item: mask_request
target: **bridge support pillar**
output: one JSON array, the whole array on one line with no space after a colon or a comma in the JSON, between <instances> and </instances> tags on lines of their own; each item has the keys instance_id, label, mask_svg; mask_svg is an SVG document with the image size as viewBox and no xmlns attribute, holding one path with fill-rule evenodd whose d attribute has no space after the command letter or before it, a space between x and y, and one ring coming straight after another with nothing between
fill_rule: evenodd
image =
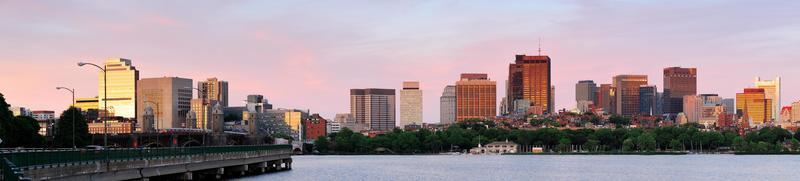
<instances>
[{"instance_id":1,"label":"bridge support pillar","mask_svg":"<svg viewBox=\"0 0 800 181\"><path fill-rule=\"evenodd\" d=\"M191 172L187 172L185 173L184 173L181 179L186 180L193 180L193 173Z\"/></svg>"},{"instance_id":2,"label":"bridge support pillar","mask_svg":"<svg viewBox=\"0 0 800 181\"><path fill-rule=\"evenodd\" d=\"M248 165L240 165L238 166L230 167L230 172L234 174L238 174L237 173L242 176L246 174L246 173L249 169Z\"/></svg>"},{"instance_id":3,"label":"bridge support pillar","mask_svg":"<svg viewBox=\"0 0 800 181\"><path fill-rule=\"evenodd\" d=\"M216 173L215 174L215 179L219 180L220 179L222 178L222 174L223 176L225 172L225 168L218 168Z\"/></svg>"}]
</instances>

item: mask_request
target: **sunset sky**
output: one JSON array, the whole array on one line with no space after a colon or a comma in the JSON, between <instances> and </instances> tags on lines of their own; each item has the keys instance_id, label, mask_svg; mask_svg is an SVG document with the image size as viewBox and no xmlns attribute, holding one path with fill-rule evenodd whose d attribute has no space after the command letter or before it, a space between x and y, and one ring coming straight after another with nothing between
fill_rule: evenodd
<instances>
[{"instance_id":1,"label":"sunset sky","mask_svg":"<svg viewBox=\"0 0 800 181\"><path fill-rule=\"evenodd\" d=\"M400 88L403 80L420 80L424 96L424 122L439 122L439 97L445 85L454 84L460 73L471 72L488 73L491 79L498 82L498 100L504 95L504 83L515 54L536 54L540 37L544 54L551 56L557 108L574 108L575 84L578 80L591 79L598 83L611 83L611 76L618 74L644 74L662 90L662 68L671 66L698 67L698 93L715 93L728 99L752 84L755 76L771 79L780 75L783 80L783 105L800 99L800 22L800 1L739 1L735 0L705 1L597 1L591 0L535 1L204 1L20 1L0 0L0 90L10 104L38 110L62 110L70 104L70 94L54 89L59 85L76 88L78 97L93 97L97 95L97 71L76 66L78 60L100 63L111 56L131 59L143 78L169 76L190 78L196 81L214 77L229 81L231 105L242 105L247 94L263 94L275 107L309 109L331 119L335 113L349 113L349 88Z\"/></svg>"}]
</instances>

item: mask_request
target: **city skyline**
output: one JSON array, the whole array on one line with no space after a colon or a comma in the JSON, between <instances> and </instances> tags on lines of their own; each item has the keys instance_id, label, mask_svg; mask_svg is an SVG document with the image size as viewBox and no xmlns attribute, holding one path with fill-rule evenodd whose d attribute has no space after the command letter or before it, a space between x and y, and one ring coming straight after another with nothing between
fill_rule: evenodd
<instances>
[{"instance_id":1,"label":"city skyline","mask_svg":"<svg viewBox=\"0 0 800 181\"><path fill-rule=\"evenodd\" d=\"M798 62L800 39L791 36L800 25L793 17L800 17L790 2L753 10L745 3L706 2L687 6L665 2L609 3L528 2L516 5L498 5L480 12L460 12L484 5L446 2L409 2L372 4L322 3L288 11L276 9L302 6L298 4L252 4L248 3L200 4L193 8L214 12L207 16L169 9L145 10L156 6L123 3L85 6L71 4L24 2L2 2L0 8L0 31L8 41L0 41L0 66L12 76L0 76L0 90L12 105L38 110L53 110L59 113L70 104L69 96L53 89L58 85L77 89L76 97L98 97L97 71L75 66L78 60L100 64L110 57L128 58L140 73L140 78L181 77L200 81L213 76L230 82L230 106L241 106L246 95L261 94L277 107L309 109L329 118L338 113L348 113L348 91L352 88L369 87L399 89L402 80L418 80L424 85L423 112L425 122L436 122L439 118L439 97L444 86L453 84L460 73L483 72L497 82L497 103L504 97L508 62L517 54L536 55L540 37L544 54L553 58L552 72L557 110L575 108L574 85L578 80L593 80L598 84L609 84L613 75L632 74L648 75L650 85L662 85L662 69L666 67L693 67L698 69L698 94L718 94L722 97L732 98L743 89L753 87L753 77L783 77L781 101L786 105L800 98L800 87L793 78L800 76L792 64ZM365 8L364 12L331 12L323 10L328 7L356 6ZM118 13L101 18L92 15L109 11ZM488 24L498 28L469 28L477 24ZM414 20L414 25L397 25ZM229 26L216 27L210 23L218 23ZM741 26L741 22L750 22L752 26ZM543 10L532 14L530 8ZM406 17L404 11L416 12ZM373 13L376 17L361 17Z\"/></svg>"}]
</instances>

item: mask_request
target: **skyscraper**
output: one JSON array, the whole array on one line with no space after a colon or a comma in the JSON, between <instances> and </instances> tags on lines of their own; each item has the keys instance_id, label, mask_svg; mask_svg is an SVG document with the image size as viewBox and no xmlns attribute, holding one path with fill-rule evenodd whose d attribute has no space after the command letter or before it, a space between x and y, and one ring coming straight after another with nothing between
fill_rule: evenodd
<instances>
[{"instance_id":1,"label":"skyscraper","mask_svg":"<svg viewBox=\"0 0 800 181\"><path fill-rule=\"evenodd\" d=\"M187 113L191 110L192 89L186 88L192 86L192 80L190 79L175 77L165 77L161 78L147 78L138 80L137 93L137 115L137 120L143 120L145 107L149 107L153 110L153 114L156 124L155 128L159 129L172 128L184 128ZM140 129L148 125L143 125L139 124Z\"/></svg>"},{"instance_id":2,"label":"skyscraper","mask_svg":"<svg viewBox=\"0 0 800 181\"><path fill-rule=\"evenodd\" d=\"M131 63L131 60L118 58L111 58L106 61L104 67L108 75L106 77L109 86L104 87L106 84L102 70L99 74L99 79L98 94L100 98L99 105L100 110L107 106L108 112L108 116L117 116L127 118L136 118L136 93L137 81L139 78L139 73ZM107 95L109 97L103 97ZM106 88L108 92L106 93Z\"/></svg>"},{"instance_id":3,"label":"skyscraper","mask_svg":"<svg viewBox=\"0 0 800 181\"><path fill-rule=\"evenodd\" d=\"M615 95L616 91L612 84L601 84L599 88L599 90L597 100L598 101L597 106L607 113L615 113L616 105L615 103L616 101Z\"/></svg>"},{"instance_id":4,"label":"skyscraper","mask_svg":"<svg viewBox=\"0 0 800 181\"><path fill-rule=\"evenodd\" d=\"M780 121L780 111L782 106L781 101L781 82L780 77L777 77L773 80L763 80L759 77L755 77L755 88L760 88L764 89L766 99L772 99L772 116L767 118L769 120Z\"/></svg>"},{"instance_id":5,"label":"skyscraper","mask_svg":"<svg viewBox=\"0 0 800 181\"><path fill-rule=\"evenodd\" d=\"M646 75L618 75L613 77L614 86L616 89L616 113L620 115L627 116L631 116L639 114L639 105L640 103L639 90L642 85L647 85L648 79Z\"/></svg>"},{"instance_id":6,"label":"skyscraper","mask_svg":"<svg viewBox=\"0 0 800 181\"><path fill-rule=\"evenodd\" d=\"M406 81L408 82L403 82L403 88L400 92L400 127L403 128L407 125L422 125L423 120L422 109L422 92L420 89L419 82Z\"/></svg>"},{"instance_id":7,"label":"skyscraper","mask_svg":"<svg viewBox=\"0 0 800 181\"><path fill-rule=\"evenodd\" d=\"M492 118L496 116L496 82L489 80L487 74L461 74L461 79L456 82L456 121L461 121L472 118L481 119Z\"/></svg>"},{"instance_id":8,"label":"skyscraper","mask_svg":"<svg viewBox=\"0 0 800 181\"><path fill-rule=\"evenodd\" d=\"M513 104L516 100L523 99L529 100L534 108L542 109L536 112L553 113L553 100L551 76L551 60L549 56L538 56L516 55L515 62L509 65L509 72L507 96L508 97L507 104ZM511 108L515 106L508 105L507 107Z\"/></svg>"},{"instance_id":9,"label":"skyscraper","mask_svg":"<svg viewBox=\"0 0 800 181\"><path fill-rule=\"evenodd\" d=\"M769 122L769 118L772 117L772 99L766 99L765 90L761 88L746 88L743 93L736 93L736 105L737 115L745 120L749 122L751 127L759 125L765 123Z\"/></svg>"},{"instance_id":10,"label":"skyscraper","mask_svg":"<svg viewBox=\"0 0 800 181\"><path fill-rule=\"evenodd\" d=\"M689 95L697 95L697 72L696 68L667 67L663 71L663 88L664 90L662 111L666 114L675 114L683 112L683 97Z\"/></svg>"},{"instance_id":11,"label":"skyscraper","mask_svg":"<svg viewBox=\"0 0 800 181\"><path fill-rule=\"evenodd\" d=\"M209 78L205 81L199 81L197 84L197 88L201 91L197 97L207 102L210 101L216 101L221 104L222 107L229 107L228 94L228 82L219 80L216 78Z\"/></svg>"},{"instance_id":12,"label":"skyscraper","mask_svg":"<svg viewBox=\"0 0 800 181\"><path fill-rule=\"evenodd\" d=\"M576 96L575 94L577 104L577 108L582 112L587 112L590 104L600 104L595 102L597 100L597 95L599 90L596 84L591 80L580 80L576 85Z\"/></svg>"},{"instance_id":13,"label":"skyscraper","mask_svg":"<svg viewBox=\"0 0 800 181\"><path fill-rule=\"evenodd\" d=\"M657 115L658 113L656 104L658 95L657 88L655 85L641 85L639 91L639 114L644 115Z\"/></svg>"},{"instance_id":14,"label":"skyscraper","mask_svg":"<svg viewBox=\"0 0 800 181\"><path fill-rule=\"evenodd\" d=\"M444 89L441 97L440 98L440 124L451 124L455 123L456 117L456 87L453 85L447 85Z\"/></svg>"},{"instance_id":15,"label":"skyscraper","mask_svg":"<svg viewBox=\"0 0 800 181\"><path fill-rule=\"evenodd\" d=\"M366 125L369 130L374 131L389 131L396 127L395 108L395 89L379 89L370 88L366 89L350 89L350 107L351 113L355 118L357 123Z\"/></svg>"},{"instance_id":16,"label":"skyscraper","mask_svg":"<svg viewBox=\"0 0 800 181\"><path fill-rule=\"evenodd\" d=\"M794 102L791 104L792 108L791 114L792 116L792 121L795 122L800 122L800 101L796 101L798 102Z\"/></svg>"}]
</instances>

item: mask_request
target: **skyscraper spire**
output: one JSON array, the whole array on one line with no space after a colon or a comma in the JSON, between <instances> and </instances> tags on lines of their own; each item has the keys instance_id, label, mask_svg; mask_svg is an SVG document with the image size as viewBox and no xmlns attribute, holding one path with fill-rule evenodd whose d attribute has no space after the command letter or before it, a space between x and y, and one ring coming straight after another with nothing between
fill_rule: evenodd
<instances>
[{"instance_id":1,"label":"skyscraper spire","mask_svg":"<svg viewBox=\"0 0 800 181\"><path fill-rule=\"evenodd\" d=\"M538 55L541 56L542 55L541 51L542 53L541 46L541 37L539 37L538 48Z\"/></svg>"}]
</instances>

